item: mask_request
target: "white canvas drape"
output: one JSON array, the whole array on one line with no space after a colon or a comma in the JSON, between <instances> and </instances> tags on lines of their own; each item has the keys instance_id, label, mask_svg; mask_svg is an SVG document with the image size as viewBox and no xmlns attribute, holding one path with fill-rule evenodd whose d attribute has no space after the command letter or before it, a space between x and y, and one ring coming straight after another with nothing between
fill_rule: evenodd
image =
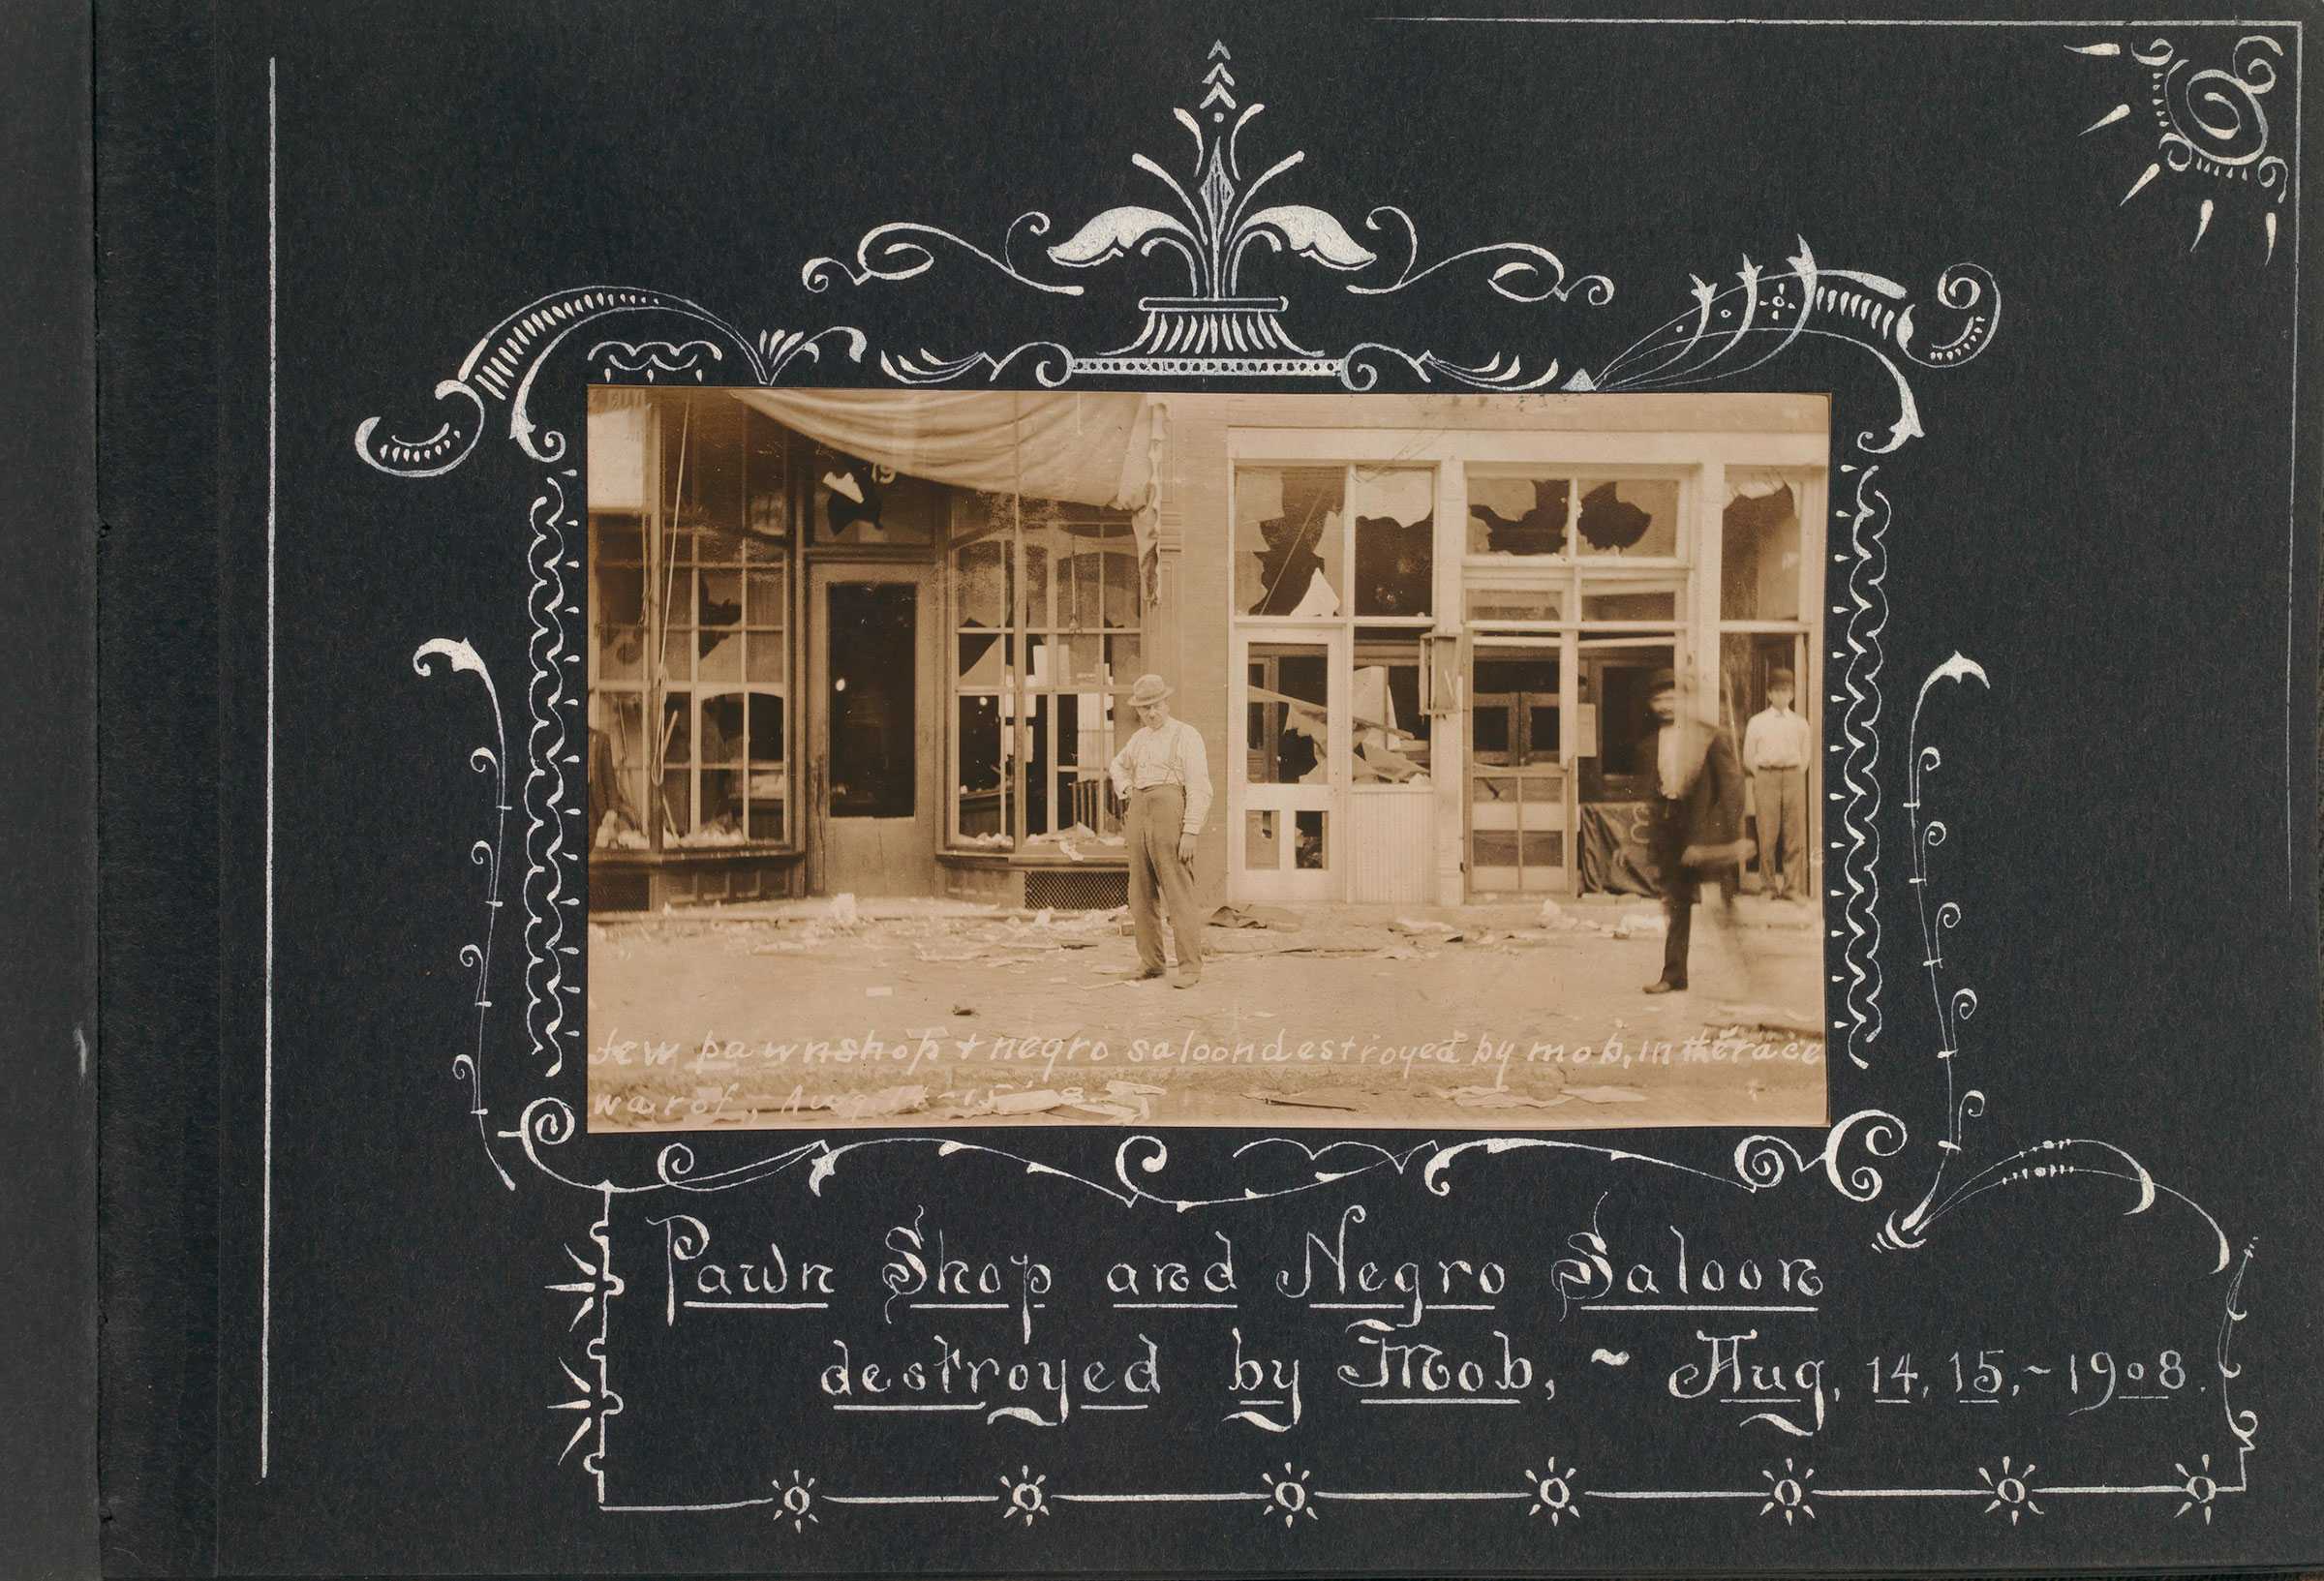
<instances>
[{"instance_id":1,"label":"white canvas drape","mask_svg":"<svg viewBox=\"0 0 2324 1581\"><path fill-rule=\"evenodd\" d=\"M1142 563L1154 550L1160 493L1153 458L1163 418L1158 403L1143 395L734 388L725 393L789 428L841 452L902 473L948 485L1130 510Z\"/></svg>"}]
</instances>

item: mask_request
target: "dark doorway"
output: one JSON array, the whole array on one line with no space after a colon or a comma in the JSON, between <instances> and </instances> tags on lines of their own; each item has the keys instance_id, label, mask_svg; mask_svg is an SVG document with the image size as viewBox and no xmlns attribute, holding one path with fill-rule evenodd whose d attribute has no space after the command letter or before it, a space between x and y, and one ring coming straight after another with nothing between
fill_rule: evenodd
<instances>
[{"instance_id":1,"label":"dark doorway","mask_svg":"<svg viewBox=\"0 0 2324 1581\"><path fill-rule=\"evenodd\" d=\"M918 768L914 748L916 717L916 586L898 583L833 583L829 589L829 810L835 817L913 817Z\"/></svg>"}]
</instances>

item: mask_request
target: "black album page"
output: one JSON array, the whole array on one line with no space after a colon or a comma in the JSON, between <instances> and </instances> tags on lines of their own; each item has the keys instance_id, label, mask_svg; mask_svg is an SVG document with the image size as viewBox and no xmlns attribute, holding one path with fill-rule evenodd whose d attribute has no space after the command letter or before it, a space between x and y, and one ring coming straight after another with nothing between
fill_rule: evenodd
<instances>
[{"instance_id":1,"label":"black album page","mask_svg":"<svg viewBox=\"0 0 2324 1581\"><path fill-rule=\"evenodd\" d=\"M97 1049L107 1571L155 1574L1566 1574L2223 1570L2324 1561L2317 1376L2316 290L2303 279L2307 5L2125 19L2087 6L1717 14L1268 7L325 4L97 10L103 1037Z\"/></svg>"}]
</instances>

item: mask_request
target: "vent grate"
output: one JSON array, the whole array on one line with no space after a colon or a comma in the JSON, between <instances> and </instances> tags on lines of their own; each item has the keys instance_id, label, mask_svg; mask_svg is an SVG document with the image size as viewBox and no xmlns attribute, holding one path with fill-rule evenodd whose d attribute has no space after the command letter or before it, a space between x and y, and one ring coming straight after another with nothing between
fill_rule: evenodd
<instances>
[{"instance_id":1,"label":"vent grate","mask_svg":"<svg viewBox=\"0 0 2324 1581\"><path fill-rule=\"evenodd\" d=\"M1026 908L1070 911L1111 910L1127 904L1127 874L1124 869L1089 871L1027 871L1024 876L1024 901Z\"/></svg>"}]
</instances>

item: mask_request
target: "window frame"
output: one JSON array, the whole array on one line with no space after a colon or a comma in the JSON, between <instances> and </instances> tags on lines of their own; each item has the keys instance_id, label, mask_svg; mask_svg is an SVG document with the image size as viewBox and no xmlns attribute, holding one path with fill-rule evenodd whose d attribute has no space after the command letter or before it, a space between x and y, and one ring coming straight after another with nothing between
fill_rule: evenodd
<instances>
[{"instance_id":1,"label":"window frame","mask_svg":"<svg viewBox=\"0 0 2324 1581\"><path fill-rule=\"evenodd\" d=\"M643 847L599 846L593 826L585 847L592 855L796 854L800 849L797 747L800 726L797 691L802 584L799 545L799 435L738 402L738 513L730 533L709 534L698 524L679 527L687 508L665 492L670 410L681 402L732 400L724 391L646 389L643 472L653 491L638 509L590 510L585 557L588 695L636 695L648 726L645 805L637 808L648 841ZM641 674L635 682L601 680L597 618L600 517L635 517L641 530ZM751 474L753 422L767 423L780 438L783 471L778 490L786 514L780 539L753 531ZM702 829L704 773L731 772L739 776L743 839L712 844L688 839ZM687 733L685 836L667 834L667 781L672 771L660 734L670 702L682 698ZM705 766L699 751L704 705L730 695L742 699L743 729L733 761ZM742 603L733 625L703 626L698 621L704 573L732 572ZM752 754L749 722L751 696L773 696L781 702L780 760L773 762ZM734 679L702 677L699 636L708 629L737 643ZM782 834L777 838L750 838L749 831L753 803L780 806ZM763 641L782 656L780 680L752 679L752 650ZM768 571L781 579L772 612L755 607L750 577ZM754 796L753 778L779 773L779 794ZM730 555L704 562L705 544L731 544ZM684 678L670 675L674 641L684 655ZM682 623L669 619L681 607L688 617Z\"/></svg>"},{"instance_id":2,"label":"window frame","mask_svg":"<svg viewBox=\"0 0 2324 1581\"><path fill-rule=\"evenodd\" d=\"M955 489L938 553L945 574L947 633L946 794L942 849L954 855L1033 856L1080 820L1058 815L1061 786L1098 780L1096 836L1103 838L1118 824L1106 800L1103 765L1074 763L1070 775L1059 758L1061 697L1100 698L1109 739L1120 739L1119 700L1128 690L1116 644L1127 640L1143 659L1146 637L1140 552L1131 513L1107 507L1044 500L1039 517L1027 512L1027 497L1011 493L1006 522L988 508L980 531L963 531L972 502L1004 497ZM1001 789L1005 843L963 833L961 700L988 696L996 700L1006 769ZM1005 617L1000 627L964 624L966 581L958 560L963 549L997 538L1004 544ZM1077 525L1108 529L1089 536L1096 548L1096 625L1067 623L1077 612L1059 597L1057 543ZM1001 678L997 684L967 684L960 667L960 640L968 636L995 636L1001 644ZM1078 677L1054 673L1034 681L1036 644L1044 656L1069 654L1076 637L1096 640L1096 673ZM1033 831L1028 788L1036 731L1048 784L1043 800L1051 830ZM1125 619L1112 624L1116 589L1106 574L1105 558L1118 554L1128 561ZM1040 611L1035 615L1032 568L1035 552L1044 556ZM1083 860L1109 861L1112 851L1102 848Z\"/></svg>"}]
</instances>

